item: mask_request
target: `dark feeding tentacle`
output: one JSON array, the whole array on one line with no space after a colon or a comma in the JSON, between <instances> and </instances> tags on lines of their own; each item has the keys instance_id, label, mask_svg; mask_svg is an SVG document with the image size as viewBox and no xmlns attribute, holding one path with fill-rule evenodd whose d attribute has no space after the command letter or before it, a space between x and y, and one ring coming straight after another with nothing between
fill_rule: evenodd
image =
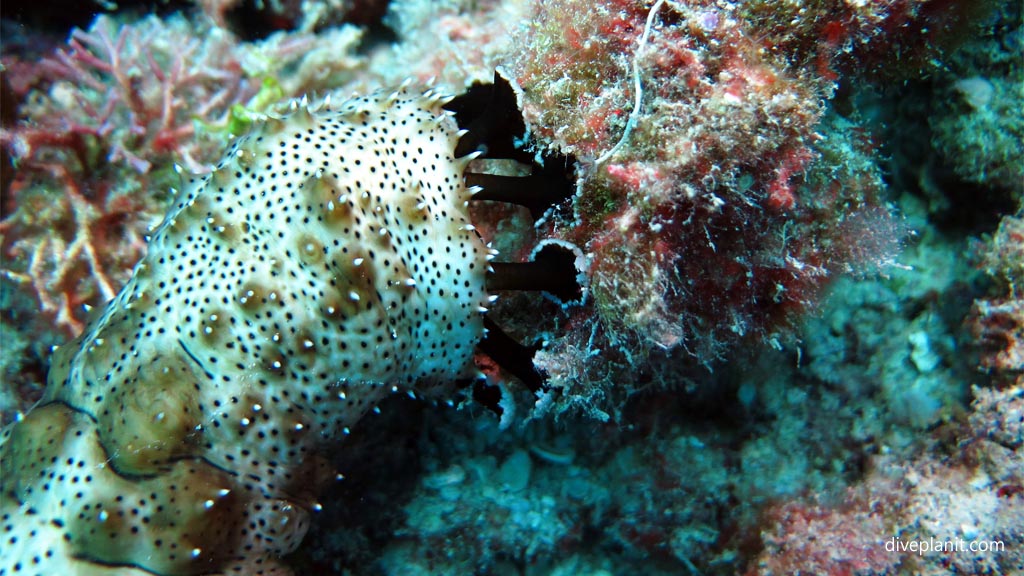
<instances>
[{"instance_id":1,"label":"dark feeding tentacle","mask_svg":"<svg viewBox=\"0 0 1024 576\"><path fill-rule=\"evenodd\" d=\"M585 299L586 291L583 282L585 262L579 249L562 240L545 240L534 253L531 262L521 263L491 263L492 269L487 278L488 291L509 290L544 291L555 297L563 304L581 304ZM491 318L484 318L485 336L478 344L477 350L488 356L503 369L520 379L530 391L535 393L546 389L546 373L535 366L534 357L542 344L525 345L510 337ZM500 403L502 397L499 388L489 385L483 380L474 383L473 398L500 416L503 412Z\"/></svg>"},{"instance_id":2,"label":"dark feeding tentacle","mask_svg":"<svg viewBox=\"0 0 1024 576\"><path fill-rule=\"evenodd\" d=\"M577 255L568 249L558 244L547 244L534 256L532 261L523 263L492 262L493 273L487 277L487 291L509 290L546 291L563 303L573 303L583 301L583 288L580 282L580 272L576 264Z\"/></svg>"},{"instance_id":3,"label":"dark feeding tentacle","mask_svg":"<svg viewBox=\"0 0 1024 576\"><path fill-rule=\"evenodd\" d=\"M465 183L473 191L473 201L497 201L525 206L535 220L540 220L548 209L562 204L574 194L574 159L554 154L543 155L522 145L527 139L527 130L518 106L516 92L508 81L497 72L491 85L475 84L465 93L445 104L444 108L453 113L462 133L454 152L455 157L463 158L475 154L486 159L508 159L531 166L530 175L518 177L466 172ZM585 290L581 285L582 272L578 267L580 254L574 253L566 242L541 245L528 263L492 263L492 272L487 279L488 291L514 290L545 291L565 304L583 302ZM504 370L517 378L533 393L544 389L546 375L534 365L534 356L540 345L525 345L508 336L491 318L485 318L486 336L477 344L477 350L486 355ZM501 389L482 380L472 382L474 400L498 414L503 414Z\"/></svg>"},{"instance_id":4,"label":"dark feeding tentacle","mask_svg":"<svg viewBox=\"0 0 1024 576\"><path fill-rule=\"evenodd\" d=\"M477 349L488 356L503 369L516 377L533 393L545 388L546 374L535 367L533 360L534 354L541 347L539 343L532 346L525 346L509 336L492 320L484 318L485 336L477 345ZM474 401L495 413L500 418L505 411L501 404L502 398L502 388L488 383L482 375L479 379L462 382L463 387L472 386L472 397Z\"/></svg>"},{"instance_id":5,"label":"dark feeding tentacle","mask_svg":"<svg viewBox=\"0 0 1024 576\"><path fill-rule=\"evenodd\" d=\"M516 94L509 82L496 71L494 77L493 83L489 85L475 84L465 93L445 104L444 108L455 113L456 121L461 128L467 131L460 139L454 153L456 157L462 157L479 150L484 152L485 156L493 158L508 158L526 162L531 162L531 155L517 147L517 143L521 141L527 129L518 108Z\"/></svg>"},{"instance_id":6,"label":"dark feeding tentacle","mask_svg":"<svg viewBox=\"0 0 1024 576\"><path fill-rule=\"evenodd\" d=\"M489 200L516 204L526 207L534 220L539 220L549 208L559 204L571 197L574 192L571 181L562 174L551 174L544 171L535 169L531 175L522 177L504 176L490 174L466 173L467 185L483 188L474 194L473 200Z\"/></svg>"},{"instance_id":7,"label":"dark feeding tentacle","mask_svg":"<svg viewBox=\"0 0 1024 576\"><path fill-rule=\"evenodd\" d=\"M546 375L534 366L533 358L540 345L526 346L520 343L508 335L492 319L484 318L484 325L487 334L478 345L478 349L489 357L505 370L520 379L532 393L541 389L544 384Z\"/></svg>"},{"instance_id":8,"label":"dark feeding tentacle","mask_svg":"<svg viewBox=\"0 0 1024 576\"><path fill-rule=\"evenodd\" d=\"M473 196L473 200L490 200L522 205L528 209L535 220L541 219L547 209L559 205L574 194L572 172L575 160L559 155L548 155L545 159L521 146L526 138L526 126L518 107L516 94L510 83L496 71L491 85L475 84L464 93L445 104L444 108L454 113L457 123L464 131L455 149L455 156L460 158L477 152L486 159L509 159L532 166L531 175L523 177L516 177L466 172L466 185L480 189Z\"/></svg>"}]
</instances>

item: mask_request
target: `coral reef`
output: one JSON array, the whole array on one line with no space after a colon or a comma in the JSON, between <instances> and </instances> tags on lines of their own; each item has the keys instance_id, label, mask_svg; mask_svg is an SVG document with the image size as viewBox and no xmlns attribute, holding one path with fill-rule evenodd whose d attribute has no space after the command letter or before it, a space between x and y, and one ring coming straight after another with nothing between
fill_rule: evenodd
<instances>
[{"instance_id":1,"label":"coral reef","mask_svg":"<svg viewBox=\"0 0 1024 576\"><path fill-rule=\"evenodd\" d=\"M571 398L610 369L618 386L630 385L632 366L650 354L665 351L711 366L740 340L751 337L779 343L800 313L813 306L828 278L847 270L890 260L900 247L901 226L882 196L882 182L871 144L850 122L826 113L826 102L834 93L840 47L865 33L874 45L898 40L879 32L879 18L868 15L850 16L847 3L823 3L798 16L753 5L737 10L701 3L608 2L587 10L572 2L538 2L535 21L522 33L509 68L521 87L524 117L541 144L578 157L579 193L570 212L554 216L542 233L567 239L585 248L592 263L593 321L578 321L543 364ZM822 41L840 21L847 27L835 40ZM577 368L568 367L569 346L580 352ZM600 350L608 364L590 362L591 350Z\"/></svg>"},{"instance_id":2,"label":"coral reef","mask_svg":"<svg viewBox=\"0 0 1024 576\"><path fill-rule=\"evenodd\" d=\"M1019 199L1024 197L1024 116L1021 105L1024 99L1024 64L1018 56L1024 47L1024 32L1020 17L1021 6L1010 3L1001 9L990 32L973 39L951 57L934 81L939 87L936 94L937 113L930 116L934 145L942 159L958 177L969 183L980 184L992 189L991 193L1008 193Z\"/></svg>"},{"instance_id":3,"label":"coral reef","mask_svg":"<svg viewBox=\"0 0 1024 576\"><path fill-rule=\"evenodd\" d=\"M997 230L983 247L978 248L981 253L981 265L987 274L995 280L996 286L993 290L993 298L980 298L975 301L970 320L972 330L984 351L980 365L987 370L993 370L1005 378L1012 379L1024 373L1024 283L1024 219L1014 216L1006 216L1001 221Z\"/></svg>"},{"instance_id":4,"label":"coral reef","mask_svg":"<svg viewBox=\"0 0 1024 576\"><path fill-rule=\"evenodd\" d=\"M370 55L369 68L386 83L394 83L412 75L421 82L433 77L442 84L458 88L468 87L472 82L490 82L496 67L502 66L513 43L512 33L523 19L527 18L531 3L520 0L448 0L429 2L418 0L395 0L389 3L389 10L385 21L399 38L401 43L392 48Z\"/></svg>"},{"instance_id":5,"label":"coral reef","mask_svg":"<svg viewBox=\"0 0 1024 576\"><path fill-rule=\"evenodd\" d=\"M140 17L125 10L99 19L54 50L5 46L3 56L3 274L0 285L4 423L2 501L6 545L0 571L44 572L63 563L128 562L119 573L517 574L919 574L1024 572L1022 440L1021 167L1021 8L1015 2L923 0L779 2L505 0L242 2L200 1L192 12ZM389 232L421 207L351 196L352 205L304 196L336 178L300 164L270 173L262 157L232 153L216 168L221 148L248 132L236 150L265 150L277 136L318 158L331 143L293 132L271 137L274 123L318 122L335 112L277 114L275 102L308 94L369 92L409 78L467 94L449 104L454 120L431 103L427 133L442 136L414 156L423 169L434 149L457 165L434 195L441 206L414 237ZM474 254L409 284L394 268L438 257L451 226ZM467 294L454 278L471 279L473 297L451 309L466 325L409 331L413 314L442 309ZM327 162L359 173L362 185L396 173L364 149ZM513 83L524 120L480 111L506 96L486 87L496 68ZM374 229L312 235L324 213L352 212ZM328 263L334 240L373 247L352 270L334 271ZM1001 543L1001 550L914 553L895 543ZM101 309L83 334L57 351L43 405L27 412L41 392L51 348L84 329L87 305ZM503 288L555 286L578 272L585 287L572 299ZM404 143L366 145L404 167ZM217 207L248 215L248 232L226 225ZM359 306L403 289L419 295L371 309ZM472 395L452 392L470 372L477 376ZM387 325L350 325L379 312ZM409 260L394 254L438 240ZM363 131L360 121L341 119L339 131ZM508 262L492 263L487 242ZM234 199L235 181L253 186ZM134 280L128 272L148 249ZM158 296L161 313L143 309ZM321 313L350 316L339 325Z\"/></svg>"},{"instance_id":6,"label":"coral reef","mask_svg":"<svg viewBox=\"0 0 1024 576\"><path fill-rule=\"evenodd\" d=\"M272 0L264 2L254 2L250 0L196 0L195 4L199 7L204 17L219 28L230 31L243 39L254 40L280 32L291 32L310 33L316 30L323 30L348 24L370 27L378 24L387 11L389 0Z\"/></svg>"},{"instance_id":7,"label":"coral reef","mask_svg":"<svg viewBox=\"0 0 1024 576\"><path fill-rule=\"evenodd\" d=\"M1001 391L979 390L963 437L959 439L960 456L951 460L937 454L921 456L907 463L885 455L875 459L871 473L836 504L787 502L769 513L769 531L764 535L766 547L752 574L790 574L796 572L897 574L908 568L919 574L1010 574L1024 569L1024 531L1024 500L1019 495L1024 472L1020 450L1023 445L1020 424L1024 403L1024 391L1018 386ZM896 554L896 540L939 544L940 548L907 557ZM993 548L971 550L968 542Z\"/></svg>"}]
</instances>

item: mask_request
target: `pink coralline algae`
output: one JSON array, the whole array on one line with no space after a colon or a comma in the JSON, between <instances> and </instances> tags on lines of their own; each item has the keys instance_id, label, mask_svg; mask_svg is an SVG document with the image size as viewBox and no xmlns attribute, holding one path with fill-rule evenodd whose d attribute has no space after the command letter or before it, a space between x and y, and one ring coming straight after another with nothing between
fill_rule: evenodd
<instances>
[{"instance_id":1,"label":"pink coralline algae","mask_svg":"<svg viewBox=\"0 0 1024 576\"><path fill-rule=\"evenodd\" d=\"M808 573L842 575L890 573L899 563L899 557L885 550L884 535L890 532L886 525L885 512L889 503L880 500L873 503L860 499L855 499L842 509L797 502L789 502L769 512L770 529L762 534L766 551L747 574L763 576Z\"/></svg>"},{"instance_id":2,"label":"pink coralline algae","mask_svg":"<svg viewBox=\"0 0 1024 576\"><path fill-rule=\"evenodd\" d=\"M790 501L770 509L762 536L765 548L757 562L750 568L750 575L807 573L830 574L902 574L909 569L918 574L1016 574L1024 564L1024 490L1024 459L1020 458L1024 443L1024 390L1019 383L1004 390L976 389L972 412L960 434L957 457L948 459L934 450L905 463L887 455L873 458L872 470L862 482L832 503ZM907 551L905 547L911 542L943 546L948 550ZM971 546L992 547L987 550L970 550ZM896 548L897 539L904 548Z\"/></svg>"},{"instance_id":3,"label":"pink coralline algae","mask_svg":"<svg viewBox=\"0 0 1024 576\"><path fill-rule=\"evenodd\" d=\"M245 81L230 38L217 30L195 30L181 17L166 21L151 17L128 27L102 16L87 30L76 30L66 45L33 66L13 59L4 61L11 89L23 99L19 111L23 121L0 132L0 140L18 169L4 195L5 216L1 224L4 276L28 287L37 295L41 309L67 335L78 334L85 319L83 304L100 305L112 298L144 251L144 237L181 178L170 168L177 162L191 170L204 171L228 135L226 128L203 132L203 122L226 124L231 106L249 99L259 87Z\"/></svg>"}]
</instances>

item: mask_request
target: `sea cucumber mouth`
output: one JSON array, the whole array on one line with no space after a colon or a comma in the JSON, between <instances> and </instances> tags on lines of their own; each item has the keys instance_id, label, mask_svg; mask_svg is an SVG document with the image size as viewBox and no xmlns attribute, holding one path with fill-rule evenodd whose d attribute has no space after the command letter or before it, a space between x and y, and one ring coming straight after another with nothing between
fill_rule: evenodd
<instances>
[{"instance_id":1,"label":"sea cucumber mouth","mask_svg":"<svg viewBox=\"0 0 1024 576\"><path fill-rule=\"evenodd\" d=\"M495 201L525 206L535 221L566 204L574 193L573 177L575 162L573 158L551 153L544 154L530 149L527 130L518 105L516 93L509 81L496 70L492 84L476 84L443 107L453 113L462 132L455 150L456 158L511 159L529 167L527 176L507 176L466 171L465 181L472 194L472 201ZM492 262L487 279L487 291L541 291L565 307L584 303L586 293L585 280L586 266L582 251L566 241L545 240L537 244L527 262ZM523 344L505 333L494 319L485 318L485 335L476 348L534 393L545 387L546 374L534 366L533 358L540 345L536 343ZM501 390L478 380L473 387L474 399L501 416Z\"/></svg>"},{"instance_id":2,"label":"sea cucumber mouth","mask_svg":"<svg viewBox=\"0 0 1024 576\"><path fill-rule=\"evenodd\" d=\"M525 388L539 392L547 378L533 362L538 346L508 337L487 312L498 290L536 290L564 299L583 297L573 247L546 240L532 256L492 268L497 254L471 220L470 202L520 202L538 216L565 202L572 190L567 159L535 160L515 144L525 139L508 83L474 90L460 102L432 88L421 92L407 83L390 92L379 92L338 102L291 100L256 120L247 134L234 140L212 172L196 175L176 166L181 185L127 283L74 340L54 351L43 399L25 418L0 432L0 488L15 497L0 501L5 544L15 549L0 559L0 574L33 561L46 567L38 573L106 572L129 566L152 574L269 573L302 541L326 484L340 478L324 455L386 397L399 392L431 399L448 394L472 371L478 354L489 356ZM527 163L529 176L466 185L466 168L482 156ZM481 394L488 407L510 406L500 392L511 388L502 381L498 394ZM462 129L446 102L475 111Z\"/></svg>"}]
</instances>

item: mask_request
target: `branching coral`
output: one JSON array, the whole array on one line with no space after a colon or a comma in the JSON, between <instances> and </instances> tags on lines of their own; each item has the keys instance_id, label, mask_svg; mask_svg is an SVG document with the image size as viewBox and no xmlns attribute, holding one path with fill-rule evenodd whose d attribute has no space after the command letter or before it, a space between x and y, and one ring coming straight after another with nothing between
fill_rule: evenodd
<instances>
[{"instance_id":1,"label":"branching coral","mask_svg":"<svg viewBox=\"0 0 1024 576\"><path fill-rule=\"evenodd\" d=\"M5 256L4 274L29 287L38 297L43 312L52 315L66 334L78 334L84 322L83 304L100 305L113 297L144 250L143 237L161 212L178 177L168 166L175 161L203 173L229 134L224 130L213 132L196 127L226 123L231 106L248 99L255 91L232 53L233 40L220 33L195 29L180 16L166 21L152 17L130 26L121 26L109 17L100 17L88 31L76 30L65 48L44 59L34 71L40 77L15 79L18 86L38 88L24 96L20 124L0 131L0 139L18 168L4 203L14 207L0 225Z\"/></svg>"}]
</instances>

